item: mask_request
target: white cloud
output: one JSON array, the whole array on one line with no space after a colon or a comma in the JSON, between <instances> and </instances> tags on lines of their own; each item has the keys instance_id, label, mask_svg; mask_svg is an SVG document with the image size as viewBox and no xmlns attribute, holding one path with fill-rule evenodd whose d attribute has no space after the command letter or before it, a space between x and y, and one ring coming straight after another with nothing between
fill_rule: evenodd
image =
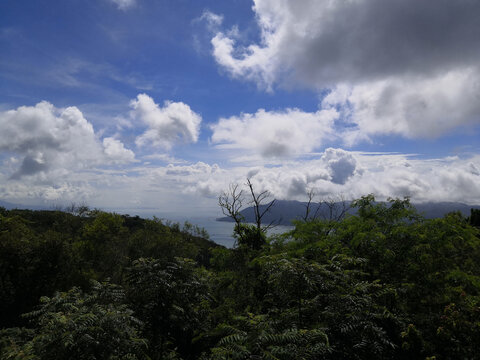
<instances>
[{"instance_id":1,"label":"white cloud","mask_svg":"<svg viewBox=\"0 0 480 360\"><path fill-rule=\"evenodd\" d=\"M260 41L245 46L232 31L217 31L212 39L213 55L218 64L235 78L256 82L259 87L272 91L274 84L307 86L316 90L334 89L327 102L346 105L345 111L351 111L351 119L359 128L345 135L349 144L376 134L396 134L409 137L426 137L439 136L456 127L480 122L480 48L478 44L480 25L476 14L480 13L480 1L444 1L390 0L358 0L350 1L306 0L299 6L296 0L254 0L253 10L260 32Z\"/></svg>"},{"instance_id":2,"label":"white cloud","mask_svg":"<svg viewBox=\"0 0 480 360\"><path fill-rule=\"evenodd\" d=\"M76 169L92 168L99 165L133 161L134 155L132 151L125 149L120 141L109 138L104 139L103 146L98 140L91 124L84 117L80 110L74 106L63 109L58 109L48 102L44 101L34 106L22 106L15 110L11 110L0 113L0 152L15 154L22 160L20 165L11 176L13 179L40 174L45 174L59 170L68 171Z\"/></svg>"},{"instance_id":3,"label":"white cloud","mask_svg":"<svg viewBox=\"0 0 480 360\"><path fill-rule=\"evenodd\" d=\"M219 168L217 164L211 165L207 164L203 162L198 162L192 165L176 165L170 164L166 166L165 175L175 175L184 176L200 174L213 174L219 171Z\"/></svg>"},{"instance_id":4,"label":"white cloud","mask_svg":"<svg viewBox=\"0 0 480 360\"><path fill-rule=\"evenodd\" d=\"M476 65L480 52L477 41L480 36L480 27L476 16L480 9L480 4L474 1L438 2L433 1L395 0L387 2L380 0L333 1L327 0L305 0L300 7L296 0L254 0L253 8L260 31L261 39L259 44L235 48L235 39L219 31L212 40L215 59L235 76L250 76L255 80L264 81L264 85L271 85L270 80L278 80L279 76L294 73L295 78L316 88L328 87L339 82L369 80L381 77L407 73L434 73L441 69Z\"/></svg>"},{"instance_id":5,"label":"white cloud","mask_svg":"<svg viewBox=\"0 0 480 360\"><path fill-rule=\"evenodd\" d=\"M193 215L203 214L207 216L216 213L220 215L216 198L231 183L245 184L246 178L250 177L257 191L270 190L275 198L306 200L306 189L314 189L318 196L325 197L341 194L347 199L357 198L365 194L374 193L380 201L391 196L396 197L411 196L413 202L432 201L457 201L480 204L480 155L464 158L453 157L436 159L419 159L414 156L398 154L383 154L350 152L340 149L328 149L313 159L284 163L278 166L259 166L254 169L244 166L226 168L201 162L185 165L175 165L148 167L140 166L122 170L102 170L61 173L55 172L56 182L31 181L30 177L17 181L9 181L3 169L0 173L0 198L9 200L22 199L26 202L35 200L64 202L75 201L84 201L92 206L116 208L149 208L150 213L169 217L172 213Z\"/></svg>"},{"instance_id":6,"label":"white cloud","mask_svg":"<svg viewBox=\"0 0 480 360\"><path fill-rule=\"evenodd\" d=\"M433 201L459 201L480 204L480 177L475 169L480 168L480 156L475 156L465 159L455 157L436 159L419 159L412 155L372 153L368 154L329 148L315 159L292 162L273 167L265 166L256 167L253 172L251 167L239 166L227 169L200 162L195 164L178 166L170 165L160 168L146 169L144 175L150 177L150 182L162 189L167 181L170 191L189 196L201 196L214 199L232 183L237 183L243 187L247 178L251 178L257 192L268 190L278 199L292 199L305 200L307 189L313 189L321 198L341 194L348 199L353 199L373 192L380 201L392 196L397 197L410 196L414 202Z\"/></svg>"},{"instance_id":7,"label":"white cloud","mask_svg":"<svg viewBox=\"0 0 480 360\"><path fill-rule=\"evenodd\" d=\"M136 5L136 0L109 0L112 2L117 5L117 6L120 10L124 10L124 11L129 9Z\"/></svg>"},{"instance_id":8,"label":"white cloud","mask_svg":"<svg viewBox=\"0 0 480 360\"><path fill-rule=\"evenodd\" d=\"M211 42L213 46L213 54L217 62L222 66L228 70L233 77L246 79L255 81L261 87L271 90L275 77L275 72L271 70L277 67L275 57L270 57L271 52L254 45L249 46L244 55L240 58L234 57L235 49L235 40L225 34L220 32L215 35Z\"/></svg>"},{"instance_id":9,"label":"white cloud","mask_svg":"<svg viewBox=\"0 0 480 360\"><path fill-rule=\"evenodd\" d=\"M325 197L341 194L348 199L353 199L373 192L381 200L391 197L399 197L410 196L414 202L435 201L456 201L480 204L480 175L474 170L480 168L480 156L474 156L467 159L461 159L456 157L435 159L419 159L411 155L373 153L369 154L350 152L340 149L327 149L319 158L288 163L274 167L257 167L254 172L250 172L251 168L239 166L228 170L219 168L214 172L208 170L177 174L176 180L182 178L190 184L185 187L185 192L207 196L218 195L233 182L243 185L247 177L251 179L257 191L269 190L277 199L292 199L305 200L308 189L314 189L317 195Z\"/></svg>"},{"instance_id":10,"label":"white cloud","mask_svg":"<svg viewBox=\"0 0 480 360\"><path fill-rule=\"evenodd\" d=\"M304 112L298 109L287 109L283 111L267 111L260 109L254 114L247 113L227 118L221 118L218 123L211 126L213 133L211 140L219 148L241 150L266 158L285 158L294 157L311 151L324 145L326 140L333 137L333 122L339 115L334 109L324 110L313 113Z\"/></svg>"},{"instance_id":11,"label":"white cloud","mask_svg":"<svg viewBox=\"0 0 480 360\"><path fill-rule=\"evenodd\" d=\"M216 31L222 23L224 19L223 15L219 15L212 12L208 10L205 10L202 15L198 18L193 21L205 21L210 31Z\"/></svg>"},{"instance_id":12,"label":"white cloud","mask_svg":"<svg viewBox=\"0 0 480 360\"><path fill-rule=\"evenodd\" d=\"M188 163L186 160L182 159L178 159L169 155L170 154L160 154L154 153L156 154L151 154L141 157L145 160L151 160L155 161L157 160L165 163L172 164L183 164Z\"/></svg>"},{"instance_id":13,"label":"white cloud","mask_svg":"<svg viewBox=\"0 0 480 360\"><path fill-rule=\"evenodd\" d=\"M132 100L131 105L133 109L132 116L141 120L148 125L148 129L136 139L137 146L143 146L150 143L154 146L169 149L176 143L180 142L189 143L193 143L197 142L199 134L199 129L202 119L200 115L192 111L190 107L182 102L175 102L165 101L163 108L159 107L152 98L145 94L139 94L136 100Z\"/></svg>"},{"instance_id":14,"label":"white cloud","mask_svg":"<svg viewBox=\"0 0 480 360\"><path fill-rule=\"evenodd\" d=\"M349 153L341 149L327 148L322 158L327 164L330 170L331 180L333 183L340 184L344 184L354 173L356 166L356 161L354 157Z\"/></svg>"},{"instance_id":15,"label":"white cloud","mask_svg":"<svg viewBox=\"0 0 480 360\"><path fill-rule=\"evenodd\" d=\"M378 134L396 134L412 138L421 137L436 137L462 125L480 123L480 74L474 68L470 68L442 73L437 76L428 78L416 77L396 77L359 84L351 87L343 85L338 86L323 100L322 105L326 107L337 105L343 106L351 110L350 119L357 127L349 133L346 139L352 142L359 138L363 138Z\"/></svg>"},{"instance_id":16,"label":"white cloud","mask_svg":"<svg viewBox=\"0 0 480 360\"><path fill-rule=\"evenodd\" d=\"M4 178L0 186L0 198L5 199L10 199L15 203L23 203L36 205L38 204L45 205L45 203L52 205L54 201L61 199L66 205L69 202L76 202L84 200L89 200L95 197L95 191L90 185L83 182L68 182L62 181L55 185L42 183L18 182L11 182Z\"/></svg>"},{"instance_id":17,"label":"white cloud","mask_svg":"<svg viewBox=\"0 0 480 360\"><path fill-rule=\"evenodd\" d=\"M475 156L468 159L452 158L433 159L433 160L416 159L406 155L367 155L335 149L328 149L320 159L294 163L272 168L262 168L252 179L260 189L266 189L272 192L276 198L306 200L305 191L312 188L321 196L327 196L341 194L350 199L373 193L381 200L390 197L399 197L410 196L414 202L435 201L456 201L480 204L480 176L472 171L472 163L477 169L480 165L480 156ZM335 158L350 159L351 165L355 164L355 172L347 166L332 167L332 152L336 153ZM239 177L239 183L245 182Z\"/></svg>"},{"instance_id":18,"label":"white cloud","mask_svg":"<svg viewBox=\"0 0 480 360\"><path fill-rule=\"evenodd\" d=\"M133 151L125 148L123 143L120 141L111 137L103 138L103 143L104 151L107 157L116 163L127 163L131 162L135 160L135 156Z\"/></svg>"}]
</instances>

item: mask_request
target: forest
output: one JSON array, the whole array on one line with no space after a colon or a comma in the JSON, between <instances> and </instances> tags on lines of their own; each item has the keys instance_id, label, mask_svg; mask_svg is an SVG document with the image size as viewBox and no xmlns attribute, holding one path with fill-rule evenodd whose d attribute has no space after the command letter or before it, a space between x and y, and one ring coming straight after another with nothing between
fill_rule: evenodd
<instances>
[{"instance_id":1,"label":"forest","mask_svg":"<svg viewBox=\"0 0 480 360\"><path fill-rule=\"evenodd\" d=\"M472 210L470 218L454 212L437 219L424 219L407 199L390 199L386 202L376 202L372 194L353 201L356 213L327 219L308 216L296 222L293 231L268 237L262 223L249 224L242 221L233 197L220 198L223 210L234 217L236 246L229 250L210 241L205 231L187 223L183 225L80 207L66 211L0 210L0 359L360 359L480 359L480 210Z\"/></svg>"}]
</instances>

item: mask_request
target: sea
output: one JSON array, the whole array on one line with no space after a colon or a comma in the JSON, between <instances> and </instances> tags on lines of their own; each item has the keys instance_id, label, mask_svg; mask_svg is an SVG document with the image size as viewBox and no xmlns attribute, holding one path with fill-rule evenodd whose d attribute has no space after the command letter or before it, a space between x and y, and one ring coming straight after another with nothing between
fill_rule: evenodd
<instances>
[{"instance_id":1,"label":"sea","mask_svg":"<svg viewBox=\"0 0 480 360\"><path fill-rule=\"evenodd\" d=\"M187 221L192 224L205 229L209 235L210 239L216 243L226 247L231 248L235 246L235 241L233 234L234 222L217 221L215 217L191 217L187 218L179 217L174 217L167 219L173 222L177 222L181 225ZM280 225L268 230L268 235L279 234L293 230L294 226L288 226Z\"/></svg>"},{"instance_id":2,"label":"sea","mask_svg":"<svg viewBox=\"0 0 480 360\"><path fill-rule=\"evenodd\" d=\"M217 221L215 216L189 216L191 217L170 214L167 216L163 216L159 214L154 214L149 211L141 211L135 210L125 211L117 211L119 213L134 215L138 215L145 218L152 218L155 216L163 221L163 223L179 223L180 227L186 222L197 226L206 230L209 235L209 239L220 245L230 248L234 247L236 241L233 235L234 222ZM293 226L278 225L268 230L267 235L280 234L293 230Z\"/></svg>"},{"instance_id":3,"label":"sea","mask_svg":"<svg viewBox=\"0 0 480 360\"><path fill-rule=\"evenodd\" d=\"M171 214L162 214L157 212L152 209L125 209L127 208L120 209L105 209L106 211L110 211L122 214L128 214L132 216L137 215L144 218L153 218L154 216L162 220L163 223L178 223L181 227L186 222L197 226L206 230L211 240L220 245L230 248L235 246L235 241L233 234L234 222L217 221L215 215L193 216ZM293 226L278 225L268 230L267 235L280 234L293 230Z\"/></svg>"}]
</instances>

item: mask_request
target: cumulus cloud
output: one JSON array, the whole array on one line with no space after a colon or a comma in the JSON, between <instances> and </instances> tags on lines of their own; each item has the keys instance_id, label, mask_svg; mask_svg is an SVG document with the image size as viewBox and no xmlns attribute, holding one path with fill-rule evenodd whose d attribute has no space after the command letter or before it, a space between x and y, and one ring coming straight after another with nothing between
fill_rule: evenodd
<instances>
[{"instance_id":1,"label":"cumulus cloud","mask_svg":"<svg viewBox=\"0 0 480 360\"><path fill-rule=\"evenodd\" d=\"M109 0L113 3L117 5L118 9L123 10L125 10L124 11L129 9L136 5L136 0Z\"/></svg>"},{"instance_id":2,"label":"cumulus cloud","mask_svg":"<svg viewBox=\"0 0 480 360\"><path fill-rule=\"evenodd\" d=\"M105 137L103 141L104 152L109 159L116 163L126 163L134 161L135 157L134 153L130 150L125 148L123 143L120 141L111 137Z\"/></svg>"},{"instance_id":3,"label":"cumulus cloud","mask_svg":"<svg viewBox=\"0 0 480 360\"><path fill-rule=\"evenodd\" d=\"M328 148L326 149L322 158L328 165L329 170L330 168L331 180L332 182L338 184L344 184L354 173L356 166L356 161L354 157L349 153L341 149Z\"/></svg>"},{"instance_id":4,"label":"cumulus cloud","mask_svg":"<svg viewBox=\"0 0 480 360\"><path fill-rule=\"evenodd\" d=\"M212 39L215 59L235 76L253 74L265 80L283 70L293 71L298 79L317 87L327 87L338 82L357 80L370 80L385 76L398 75L406 72L419 74L432 73L454 67L476 65L480 54L479 42L480 26L477 16L480 10L480 2L465 0L436 2L438 1L395 0L387 2L380 0L337 1L321 0L306 0L299 6L295 0L254 0L253 7L261 34L261 42L244 48L234 48L235 40L220 32Z\"/></svg>"},{"instance_id":5,"label":"cumulus cloud","mask_svg":"<svg viewBox=\"0 0 480 360\"><path fill-rule=\"evenodd\" d=\"M351 86L339 85L322 101L324 107L341 105L351 110L350 119L356 126L345 138L354 143L355 138L363 138L378 134L396 134L411 138L420 137L437 137L459 126L480 123L480 74L474 68L470 68L447 72L431 78L411 77L395 77Z\"/></svg>"},{"instance_id":6,"label":"cumulus cloud","mask_svg":"<svg viewBox=\"0 0 480 360\"><path fill-rule=\"evenodd\" d=\"M93 167L104 164L119 163L126 163L134 160L134 155L132 151L125 148L120 141L109 138L104 139L103 144L99 142L95 134L92 124L87 121L79 109L75 107L70 107L63 109L58 109L48 102L44 101L34 106L22 106L15 110L11 110L0 113L0 152L13 154L21 159L21 166L11 175L11 179L18 179L25 176L48 172L61 169L68 170Z\"/></svg>"},{"instance_id":7,"label":"cumulus cloud","mask_svg":"<svg viewBox=\"0 0 480 360\"><path fill-rule=\"evenodd\" d=\"M135 167L130 169L75 173L69 177L62 177L56 184L24 181L8 181L4 171L0 172L0 199L40 199L51 200L60 199L78 201L83 200L93 206L130 207L150 207L152 213L171 214L173 210L186 214L204 213L206 208L211 214L218 211L216 197L232 183L245 184L247 176L251 178L256 191L269 190L275 198L305 200L307 191L312 188L320 198L341 194L348 200L373 192L381 201L391 196L396 197L410 196L413 202L432 201L457 201L480 204L480 156L472 156L467 158L451 157L435 159L422 159L411 155L351 152L340 149L328 149L315 158L283 163L278 166L258 166L253 173L251 167L239 166L227 169L214 164L200 162L191 164Z\"/></svg>"},{"instance_id":8,"label":"cumulus cloud","mask_svg":"<svg viewBox=\"0 0 480 360\"><path fill-rule=\"evenodd\" d=\"M240 166L228 169L217 167L213 171L209 164L195 164L188 166L169 166L162 170L158 169L158 179L174 178L184 193L195 194L209 197L216 196L226 189L230 183L244 185L247 177L251 179L257 191L269 190L275 198L305 200L307 191L313 189L318 196L325 197L342 194L346 199L353 199L373 192L381 200L391 197L411 197L413 202L436 201L458 201L474 203L480 203L480 176L476 170L480 167L480 156L475 156L464 159L456 157L451 157L436 159L419 159L412 155L350 152L342 149L329 148L315 159L292 162L273 167L264 166L255 168L255 172L250 172L251 168Z\"/></svg>"},{"instance_id":9,"label":"cumulus cloud","mask_svg":"<svg viewBox=\"0 0 480 360\"><path fill-rule=\"evenodd\" d=\"M212 40L214 60L234 77L254 81L262 88L272 89L275 84L292 83L317 89L334 89L324 105L342 105L351 112L351 119L358 129L346 135L351 144L372 134L392 133L410 137L438 136L460 125L480 123L480 67L478 63L480 56L480 23L477 16L480 11L480 2L467 0L452 1L380 0L333 1L327 0L305 0L300 7L296 0L254 0L253 8L260 31L260 41L246 46L238 43L234 32L217 31Z\"/></svg>"},{"instance_id":10,"label":"cumulus cloud","mask_svg":"<svg viewBox=\"0 0 480 360\"><path fill-rule=\"evenodd\" d=\"M169 149L176 143L180 142L189 143L193 143L197 142L199 134L199 129L202 119L200 115L192 111L190 107L182 102L177 102L165 101L164 107L159 107L150 96L143 94L139 94L136 99L131 101L132 112L132 116L143 121L149 128L135 140L138 146L144 146L148 144L158 147Z\"/></svg>"},{"instance_id":11,"label":"cumulus cloud","mask_svg":"<svg viewBox=\"0 0 480 360\"><path fill-rule=\"evenodd\" d=\"M312 113L302 111L298 109L287 109L283 111L267 111L260 109L254 114L246 113L228 118L221 118L218 123L211 126L213 133L212 142L222 149L239 149L266 158L285 158L297 156L311 151L323 145L325 141L333 136L333 124L338 115L337 111L333 109L319 111Z\"/></svg>"},{"instance_id":12,"label":"cumulus cloud","mask_svg":"<svg viewBox=\"0 0 480 360\"><path fill-rule=\"evenodd\" d=\"M365 154L337 149L327 149L320 158L295 162L277 167L266 167L260 168L253 178L254 185L259 189L271 191L276 198L305 200L308 189L314 189L316 194L326 197L341 194L348 199L353 199L373 192L379 199L384 200L389 197L399 197L410 196L414 202L435 201L456 201L474 203L480 203L480 177L474 169L480 166L480 156L463 159L457 157L434 159L418 159L413 156L398 154ZM245 170L241 168L228 172L240 184L244 183Z\"/></svg>"}]
</instances>

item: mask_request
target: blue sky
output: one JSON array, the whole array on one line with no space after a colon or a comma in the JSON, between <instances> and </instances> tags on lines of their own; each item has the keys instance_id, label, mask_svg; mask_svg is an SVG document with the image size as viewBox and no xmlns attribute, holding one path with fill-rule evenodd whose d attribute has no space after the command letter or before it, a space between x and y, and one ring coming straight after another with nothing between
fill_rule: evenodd
<instances>
[{"instance_id":1,"label":"blue sky","mask_svg":"<svg viewBox=\"0 0 480 360\"><path fill-rule=\"evenodd\" d=\"M248 176L259 190L269 190L277 198L302 200L311 188L322 198L341 194L349 199L373 192L378 198L410 196L414 201L460 201L480 204L480 25L477 20L480 4L465 0L449 2L402 0L362 0L331 3L325 0L193 1L181 0L68 0L43 2L20 0L3 0L0 9L0 199L23 204L63 204L84 202L93 206L118 209L156 209L162 214L217 213L216 198L231 183L243 184Z\"/></svg>"}]
</instances>

